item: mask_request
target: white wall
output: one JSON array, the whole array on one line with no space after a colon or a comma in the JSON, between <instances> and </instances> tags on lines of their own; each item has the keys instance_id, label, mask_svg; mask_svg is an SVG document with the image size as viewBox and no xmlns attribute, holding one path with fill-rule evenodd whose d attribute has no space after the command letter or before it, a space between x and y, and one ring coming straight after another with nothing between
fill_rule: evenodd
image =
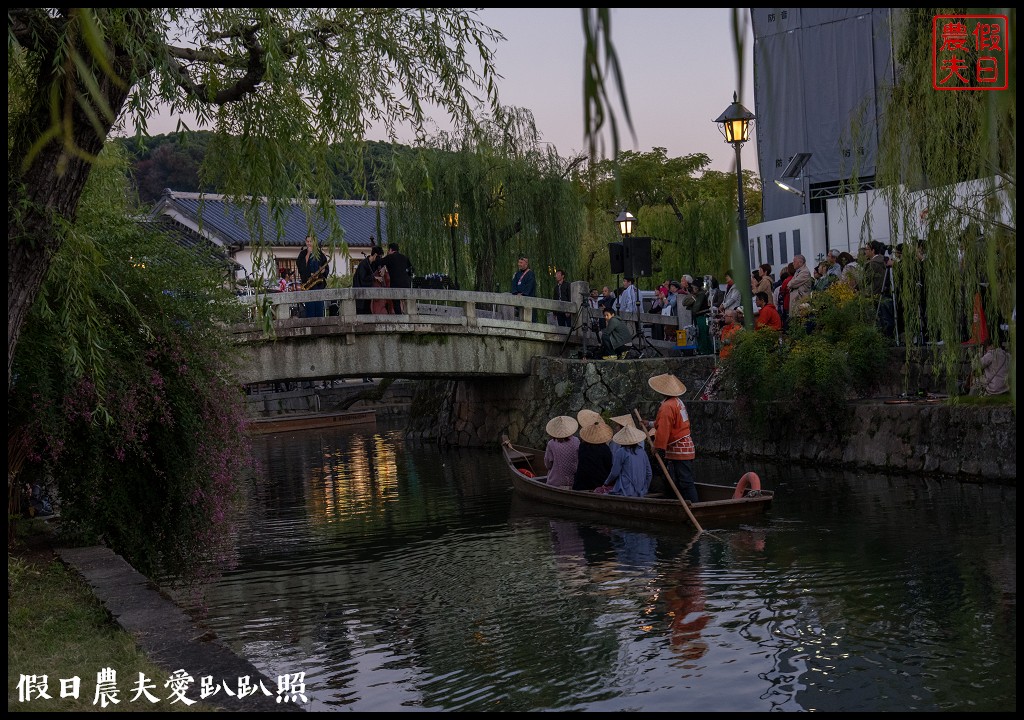
<instances>
[{"instance_id":1,"label":"white wall","mask_svg":"<svg viewBox=\"0 0 1024 720\"><path fill-rule=\"evenodd\" d=\"M894 244L890 209L883 193L876 190L868 190L858 194L826 199L826 213L807 214L761 223L748 228L751 264L755 266L768 261L767 236L772 235L774 256L772 264L776 279L782 267L790 261L794 252L792 238L794 229L800 229L801 251L812 268L820 254L825 255L831 248L849 252L856 259L859 249L872 240L878 240L888 245ZM927 233L927 214L929 203L949 203L960 210L965 227L971 216L980 214L975 208L980 208L993 196L993 187L997 187L998 213L997 220L1011 227L1015 226L1010 202L1004 185L991 178L958 183L949 193L949 188L912 193L909 201L913 208L909 219L915 226L901 232L899 242L906 236L924 237ZM779 234L786 232L786 257L780 257ZM897 217L896 224L904 224Z\"/></svg>"},{"instance_id":2,"label":"white wall","mask_svg":"<svg viewBox=\"0 0 1024 720\"><path fill-rule=\"evenodd\" d=\"M772 266L774 275L777 279L780 270L791 261L794 254L804 254L809 266L813 267L819 254L827 253L825 234L825 215L820 213L805 214L757 224L748 228L748 238L751 266L756 267L768 261ZM799 250L794 244L799 237ZM734 280L739 281L738 276Z\"/></svg>"},{"instance_id":3,"label":"white wall","mask_svg":"<svg viewBox=\"0 0 1024 720\"><path fill-rule=\"evenodd\" d=\"M349 256L357 262L369 254L369 248L352 248L350 256L337 250L331 255L331 275L342 275L349 274ZM253 253L249 246L233 254L233 258L244 270L239 269L236 273L236 279L242 280L253 275ZM302 247L276 247L271 249L274 259L296 259ZM268 276L272 283L276 277L276 270L271 270Z\"/></svg>"},{"instance_id":4,"label":"white wall","mask_svg":"<svg viewBox=\"0 0 1024 720\"><path fill-rule=\"evenodd\" d=\"M826 213L828 232L828 249L836 249L849 252L856 259L858 250L872 240L878 240L886 244L891 244L891 229L889 208L881 192L869 190L858 194L828 199L826 203Z\"/></svg>"}]
</instances>

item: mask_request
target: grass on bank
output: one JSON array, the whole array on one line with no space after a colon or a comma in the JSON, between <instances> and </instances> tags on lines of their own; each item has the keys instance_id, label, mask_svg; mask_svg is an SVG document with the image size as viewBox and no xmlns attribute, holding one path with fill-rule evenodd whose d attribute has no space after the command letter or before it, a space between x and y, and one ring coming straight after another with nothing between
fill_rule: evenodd
<instances>
[{"instance_id":1,"label":"grass on bank","mask_svg":"<svg viewBox=\"0 0 1024 720\"><path fill-rule=\"evenodd\" d=\"M150 662L136 646L132 637L117 626L83 581L54 556L41 521L35 520L25 525L20 537L8 551L8 711L54 711L63 712L94 711L218 711L216 707L197 702L190 706L169 700L170 692L165 686L169 673ZM119 704L102 707L95 699L98 671L110 667L116 671ZM19 681L22 675L47 676L47 693L52 699L39 699L34 692L30 701L19 702ZM141 671L155 688L149 691L160 700L154 705L143 696L131 703ZM77 677L81 680L78 698L61 698L61 679ZM196 686L192 686L186 695L195 700Z\"/></svg>"}]
</instances>

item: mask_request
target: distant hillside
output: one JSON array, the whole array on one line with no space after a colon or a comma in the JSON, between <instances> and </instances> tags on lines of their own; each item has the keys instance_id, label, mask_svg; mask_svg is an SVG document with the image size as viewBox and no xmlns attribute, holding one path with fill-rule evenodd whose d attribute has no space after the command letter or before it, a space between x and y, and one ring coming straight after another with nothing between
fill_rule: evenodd
<instances>
[{"instance_id":1,"label":"distant hillside","mask_svg":"<svg viewBox=\"0 0 1024 720\"><path fill-rule=\"evenodd\" d=\"M213 134L204 130L186 133L172 133L142 138L141 143L134 138L123 138L115 140L124 147L132 159L133 180L141 203L152 206L167 188L185 192L215 192L214 188L201 186L198 172ZM381 169L391 165L391 154L414 152L413 147L369 140L364 162L366 175L367 200L377 200L377 176ZM355 191L356 184L350 174L339 169L332 183L332 196L337 199L363 199L363 194ZM331 163L336 169L340 163Z\"/></svg>"}]
</instances>

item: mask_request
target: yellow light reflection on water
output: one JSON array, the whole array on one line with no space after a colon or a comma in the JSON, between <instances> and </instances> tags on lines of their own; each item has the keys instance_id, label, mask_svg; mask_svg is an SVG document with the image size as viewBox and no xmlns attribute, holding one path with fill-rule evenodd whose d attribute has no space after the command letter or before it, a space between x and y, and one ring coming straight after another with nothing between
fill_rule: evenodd
<instances>
[{"instance_id":1,"label":"yellow light reflection on water","mask_svg":"<svg viewBox=\"0 0 1024 720\"><path fill-rule=\"evenodd\" d=\"M399 500L398 473L394 445L377 435L369 437L355 436L339 439L343 446L325 447L317 465L310 468L308 500L310 504L310 516L313 522L365 521L367 517L379 513L386 505Z\"/></svg>"}]
</instances>

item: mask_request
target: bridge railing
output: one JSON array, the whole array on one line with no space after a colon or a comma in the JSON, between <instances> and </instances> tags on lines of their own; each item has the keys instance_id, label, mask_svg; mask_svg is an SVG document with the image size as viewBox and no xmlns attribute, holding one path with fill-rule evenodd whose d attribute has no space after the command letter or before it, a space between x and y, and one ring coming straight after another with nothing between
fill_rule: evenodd
<instances>
[{"instance_id":1,"label":"bridge railing","mask_svg":"<svg viewBox=\"0 0 1024 720\"><path fill-rule=\"evenodd\" d=\"M598 337L587 329L595 326L602 317L599 311L570 302L501 293L415 288L337 288L331 289L275 293L239 298L242 304L249 307L249 321L255 321L260 306L269 306L277 333L293 328L321 327L326 332L332 325L342 332L362 333L404 331L415 332L417 326L440 325L462 326L472 328L514 331L536 339L547 339L560 342L570 335L569 341L578 345L583 341L582 334L588 332L587 344L596 345ZM622 316L624 321L666 326L666 335L676 329L677 318L641 312L638 316ZM357 301L386 301L402 303L403 313L359 313ZM328 314L324 317L296 317L305 302L323 302ZM570 313L573 318L573 327L558 326L548 313ZM256 338L255 322L237 325L234 332ZM647 341L664 353L676 347L674 342Z\"/></svg>"}]
</instances>

